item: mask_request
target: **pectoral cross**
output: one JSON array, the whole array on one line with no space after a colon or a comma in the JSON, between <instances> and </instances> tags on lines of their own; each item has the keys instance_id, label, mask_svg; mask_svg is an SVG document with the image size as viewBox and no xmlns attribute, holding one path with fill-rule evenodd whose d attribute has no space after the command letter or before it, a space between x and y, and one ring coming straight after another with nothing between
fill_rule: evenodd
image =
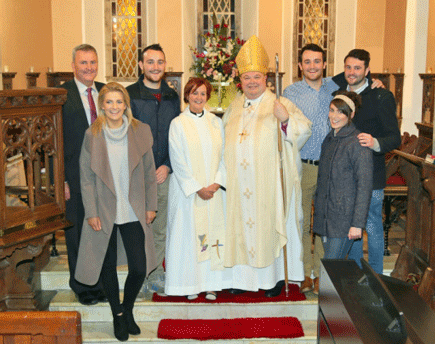
<instances>
[{"instance_id":1,"label":"pectoral cross","mask_svg":"<svg viewBox=\"0 0 435 344\"><path fill-rule=\"evenodd\" d=\"M246 139L247 135L248 137L249 135L245 130L244 128L242 131L243 132L238 134L240 137L241 135L240 140L240 142L241 144L243 140Z\"/></svg>"}]
</instances>

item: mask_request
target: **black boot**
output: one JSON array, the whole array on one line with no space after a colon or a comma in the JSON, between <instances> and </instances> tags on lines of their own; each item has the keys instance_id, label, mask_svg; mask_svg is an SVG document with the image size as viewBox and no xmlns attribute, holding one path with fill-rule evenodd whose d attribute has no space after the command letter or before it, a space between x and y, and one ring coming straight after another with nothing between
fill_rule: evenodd
<instances>
[{"instance_id":1,"label":"black boot","mask_svg":"<svg viewBox=\"0 0 435 344\"><path fill-rule=\"evenodd\" d=\"M123 315L115 315L114 318L113 322L114 330L115 337L120 341L127 341L129 338L129 334L125 317L125 313L121 314Z\"/></svg>"},{"instance_id":2,"label":"black boot","mask_svg":"<svg viewBox=\"0 0 435 344\"><path fill-rule=\"evenodd\" d=\"M138 335L142 332L141 331L139 327L135 321L134 318L132 310L125 310L125 313L124 311L127 327L128 333L132 335Z\"/></svg>"},{"instance_id":3,"label":"black boot","mask_svg":"<svg viewBox=\"0 0 435 344\"><path fill-rule=\"evenodd\" d=\"M265 291L265 296L268 297L275 297L281 294L282 288L284 286L285 282L282 280L280 281L278 281L275 287L271 289Z\"/></svg>"},{"instance_id":4,"label":"black boot","mask_svg":"<svg viewBox=\"0 0 435 344\"><path fill-rule=\"evenodd\" d=\"M233 288L229 289L228 288L228 292L234 295L238 295L246 292L246 290L239 289Z\"/></svg>"}]
</instances>

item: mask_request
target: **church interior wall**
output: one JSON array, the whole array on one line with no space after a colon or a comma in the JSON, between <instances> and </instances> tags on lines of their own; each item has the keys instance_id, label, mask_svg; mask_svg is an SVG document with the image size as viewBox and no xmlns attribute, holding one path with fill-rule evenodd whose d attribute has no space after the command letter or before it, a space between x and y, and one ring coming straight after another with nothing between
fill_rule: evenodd
<instances>
[{"instance_id":1,"label":"church interior wall","mask_svg":"<svg viewBox=\"0 0 435 344\"><path fill-rule=\"evenodd\" d=\"M105 27L104 22L104 1L83 1L83 5L81 6L83 14L82 28L83 34L83 43L85 42L94 46L98 53L99 61L99 72L96 78L96 81L105 82L105 77L107 74L105 68L105 52L104 31ZM71 45L69 50L71 51L75 45Z\"/></svg>"},{"instance_id":2,"label":"church interior wall","mask_svg":"<svg viewBox=\"0 0 435 344\"><path fill-rule=\"evenodd\" d=\"M371 56L370 67L372 72L381 72L385 69L383 68L384 52L384 36L386 16L386 0L358 0L356 30L355 48L362 48L370 52Z\"/></svg>"},{"instance_id":3,"label":"church interior wall","mask_svg":"<svg viewBox=\"0 0 435 344\"><path fill-rule=\"evenodd\" d=\"M157 16L158 36L158 41L162 46L165 52L167 63L167 70L170 66L175 71L183 71L183 61L182 46L184 43L182 32L183 32L182 18L183 2L182 0L167 0L163 1L158 1ZM190 18L196 22L196 17Z\"/></svg>"},{"instance_id":4,"label":"church interior wall","mask_svg":"<svg viewBox=\"0 0 435 344\"><path fill-rule=\"evenodd\" d=\"M335 41L334 74L343 72L343 62L344 58L351 49L355 48L356 36L357 9L358 1L356 0L336 0L336 28Z\"/></svg>"},{"instance_id":5,"label":"church interior wall","mask_svg":"<svg viewBox=\"0 0 435 344\"><path fill-rule=\"evenodd\" d=\"M260 17L259 4L260 0L241 0L241 30L242 34L240 38L247 40L250 36L255 35L259 36L259 15Z\"/></svg>"},{"instance_id":6,"label":"church interior wall","mask_svg":"<svg viewBox=\"0 0 435 344\"><path fill-rule=\"evenodd\" d=\"M85 41L97 47L100 60L100 70L97 80L105 82L104 1L66 0L16 0L11 8L9 0L0 0L0 23L2 27L0 34L0 59L2 66L9 65L9 70L17 73L13 87L17 89L26 87L25 74L33 65L35 72L42 72L37 86L46 86L45 73L49 67L56 71L71 71L71 48ZM405 70L404 61L406 6L407 1L385 0L336 0L336 21L334 67L335 74L343 70L343 59L349 50L357 47L369 50L372 56L372 72ZM148 44L160 41L167 55L168 69L184 72L182 84L192 75L189 69L192 62L192 56L188 46L196 46L197 34L197 12L196 1L184 0L150 0L145 2L148 14L146 35ZM283 86L290 84L292 79L292 49L294 13L293 1L241 0L241 38L246 39L256 33L264 43L271 59L270 67L274 68L273 58L276 52L280 53L281 71L285 72ZM417 72L424 72L431 68L435 72L435 0L426 0L430 3L427 43L426 69Z\"/></svg>"},{"instance_id":7,"label":"church interior wall","mask_svg":"<svg viewBox=\"0 0 435 344\"><path fill-rule=\"evenodd\" d=\"M193 62L193 55L189 47L195 47L197 44L198 31L197 26L197 16L198 18L197 1L184 1L183 8L183 23L181 33L182 31L183 43L181 46L183 59L183 62L181 72L183 70L182 85L185 85L190 76L194 75L189 69ZM182 100L182 109L184 104ZM178 71L176 68L174 71Z\"/></svg>"},{"instance_id":8,"label":"church interior wall","mask_svg":"<svg viewBox=\"0 0 435 344\"><path fill-rule=\"evenodd\" d=\"M429 15L428 32L427 55L426 67L426 71L430 68L434 73L435 71L435 0L430 0L429 5Z\"/></svg>"},{"instance_id":9,"label":"church interior wall","mask_svg":"<svg viewBox=\"0 0 435 344\"><path fill-rule=\"evenodd\" d=\"M283 76L283 88L290 84L293 76L292 77L293 45L293 33L295 28L293 23L294 19L294 8L293 1L287 1L283 0L282 7L282 35L280 61L280 71L285 73Z\"/></svg>"},{"instance_id":10,"label":"church interior wall","mask_svg":"<svg viewBox=\"0 0 435 344\"><path fill-rule=\"evenodd\" d=\"M259 0L259 29L258 36L269 56L269 68L275 70L275 56L277 52L280 56L281 50L282 21L281 11L282 13L282 1ZM245 36L245 40L249 38ZM287 74L290 71L286 71Z\"/></svg>"},{"instance_id":11,"label":"church interior wall","mask_svg":"<svg viewBox=\"0 0 435 344\"><path fill-rule=\"evenodd\" d=\"M71 71L71 66L72 57L71 53L72 47L79 45L83 42L82 19L82 0L51 0L52 22L53 46L53 63L52 67L54 71Z\"/></svg>"},{"instance_id":12,"label":"church interior wall","mask_svg":"<svg viewBox=\"0 0 435 344\"><path fill-rule=\"evenodd\" d=\"M387 14L385 17L385 27L383 59L383 68L388 70L391 73L401 72L404 72L404 60L405 38L406 7L406 1L387 0L386 7L388 9Z\"/></svg>"},{"instance_id":13,"label":"church interior wall","mask_svg":"<svg viewBox=\"0 0 435 344\"><path fill-rule=\"evenodd\" d=\"M157 22L157 0L149 0L147 1L146 2L146 13L155 13L156 15L153 15L147 16L146 27L146 36L147 40L150 44L154 43L158 43L157 33L158 31Z\"/></svg>"},{"instance_id":14,"label":"church interior wall","mask_svg":"<svg viewBox=\"0 0 435 344\"><path fill-rule=\"evenodd\" d=\"M49 67L53 66L53 43L52 26L51 0L0 0L0 44L1 60L3 66L8 66L10 72L17 72L13 82L14 88L21 89L26 88L26 78L25 74L33 67L35 72L40 72L45 73Z\"/></svg>"}]
</instances>

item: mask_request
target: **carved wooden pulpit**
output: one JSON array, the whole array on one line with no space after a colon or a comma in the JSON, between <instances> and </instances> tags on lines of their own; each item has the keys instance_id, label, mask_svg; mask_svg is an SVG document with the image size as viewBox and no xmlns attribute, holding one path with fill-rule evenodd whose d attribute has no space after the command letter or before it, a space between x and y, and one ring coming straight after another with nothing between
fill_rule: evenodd
<instances>
[{"instance_id":1,"label":"carved wooden pulpit","mask_svg":"<svg viewBox=\"0 0 435 344\"><path fill-rule=\"evenodd\" d=\"M55 231L66 227L70 224L65 218L62 120L61 115L62 105L66 100L66 89L33 89L31 90L12 90L0 91L0 116L1 124L0 139L2 150L0 158L0 310L36 309L41 308L36 298L40 287L39 273L49 260L49 239Z\"/></svg>"}]
</instances>

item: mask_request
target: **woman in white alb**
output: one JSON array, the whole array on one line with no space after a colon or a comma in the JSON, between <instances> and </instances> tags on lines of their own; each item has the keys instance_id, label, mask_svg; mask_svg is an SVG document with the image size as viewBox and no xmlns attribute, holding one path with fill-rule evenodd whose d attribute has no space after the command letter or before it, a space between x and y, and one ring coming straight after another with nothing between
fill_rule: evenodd
<instances>
[{"instance_id":1,"label":"woman in white alb","mask_svg":"<svg viewBox=\"0 0 435 344\"><path fill-rule=\"evenodd\" d=\"M169 187L168 220L168 229L166 243L166 273L165 294L170 295L185 295L190 299L195 299L200 292L206 292L206 299L215 300L217 291L231 287L230 270L223 267L223 256L225 244L224 192L220 187L225 185L226 176L222 158L224 145L222 120L203 108L210 97L212 88L207 80L199 78L191 78L186 85L184 91L184 101L190 105L171 122L169 133L169 150L173 174Z\"/></svg>"}]
</instances>

